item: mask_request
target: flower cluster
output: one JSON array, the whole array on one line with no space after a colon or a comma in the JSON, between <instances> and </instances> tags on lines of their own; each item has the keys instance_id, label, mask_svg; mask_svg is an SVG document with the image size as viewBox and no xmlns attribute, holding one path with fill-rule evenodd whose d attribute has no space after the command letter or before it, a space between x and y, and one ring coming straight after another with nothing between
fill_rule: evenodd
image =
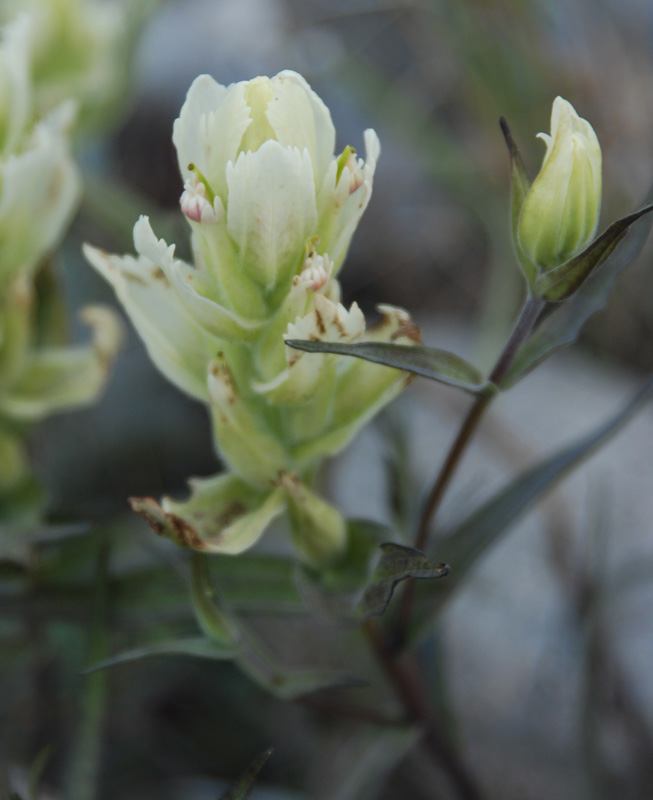
<instances>
[{"instance_id":1,"label":"flower cluster","mask_svg":"<svg viewBox=\"0 0 653 800\"><path fill-rule=\"evenodd\" d=\"M382 305L382 323L366 332L363 315L355 303L348 309L341 304L337 277L355 229L369 201L380 144L373 130L365 131L365 160L350 147L335 156L335 131L328 109L299 74L286 70L273 78L261 77L224 88L207 75L195 79L172 133L184 182L180 206L191 226L194 266L175 258L175 248L156 238L146 217L138 220L133 233L138 257L111 255L87 246L88 261L110 282L159 369L182 390L209 405L218 451L230 469L224 475L192 482L192 494L188 502L136 500L132 503L156 531L181 544L210 552L237 553L253 544L274 517L288 510L296 546L306 560L317 563L336 555L344 546L345 526L338 512L312 491L311 484L321 459L340 450L378 409L395 396L407 382L406 374L382 366L326 354L308 354L285 347L284 337L353 343L361 339L413 343L420 334L404 310Z\"/></svg>"}]
</instances>

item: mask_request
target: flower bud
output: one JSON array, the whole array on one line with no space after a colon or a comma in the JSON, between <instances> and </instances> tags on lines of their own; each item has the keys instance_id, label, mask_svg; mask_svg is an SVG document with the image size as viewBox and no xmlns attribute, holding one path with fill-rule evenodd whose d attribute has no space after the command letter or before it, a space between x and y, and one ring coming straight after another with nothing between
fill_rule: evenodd
<instances>
[{"instance_id":1,"label":"flower bud","mask_svg":"<svg viewBox=\"0 0 653 800\"><path fill-rule=\"evenodd\" d=\"M586 120L580 118L570 103L558 96L553 103L550 135L540 133L539 137L545 141L547 148L541 169L526 196L520 214L518 226L518 242L523 254L541 270L549 270L564 263L582 251L592 241L597 228L601 197L601 149L594 130Z\"/></svg>"}]
</instances>

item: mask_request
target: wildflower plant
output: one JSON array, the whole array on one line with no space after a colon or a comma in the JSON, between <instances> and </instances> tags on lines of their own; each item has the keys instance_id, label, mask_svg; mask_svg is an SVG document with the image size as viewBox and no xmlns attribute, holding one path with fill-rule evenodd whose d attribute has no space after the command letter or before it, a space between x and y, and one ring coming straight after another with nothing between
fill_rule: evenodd
<instances>
[{"instance_id":1,"label":"wildflower plant","mask_svg":"<svg viewBox=\"0 0 653 800\"><path fill-rule=\"evenodd\" d=\"M440 505L488 406L546 358L573 340L588 317L604 305L616 275L632 261L649 233L652 194L638 210L599 230L602 185L600 145L592 126L563 98L554 100L542 167L532 181L505 119L501 122L511 166L510 226L515 259L524 277L524 304L494 367L485 374L455 354L426 346L407 310L379 305L380 322L368 327L358 304L343 305L338 277L354 234L370 200L380 145L374 130L365 130L361 155L349 144L339 151L329 110L299 73L287 71L223 87L207 74L194 80L172 132L180 170L180 211L189 227L192 261L177 259L175 245L159 238L147 216L133 225L134 254L115 255L86 244L86 259L111 286L157 368L177 388L206 407L223 472L191 481L187 499L132 497L131 504L155 532L189 552L191 603L180 601L201 635L187 636L188 618L162 624L173 638L155 636L116 656L110 656L111 594L115 588L121 603L152 603L144 589L157 570L140 558L109 567L109 535L99 547L90 651L91 670L159 653L233 661L252 679L282 698L297 699L318 690L360 686L359 666L373 689L361 702L334 703L330 710L373 724L388 764L394 764L419 741L444 771L456 797L480 798L474 777L448 738L428 690L419 646L475 562L539 497L607 440L653 393L651 383L601 427L530 468L443 530L434 522ZM92 330L91 345L67 347L50 309L58 294L42 278L80 200L80 176L69 151L76 103L109 104L120 80L105 67L123 7L73 0L29 1L30 12L3 28L0 55L0 265L0 510L30 477L24 437L28 424L58 410L92 402L104 383L120 339L119 323L107 308L91 306L82 313ZM443 383L471 397L469 409L422 502L403 500L402 530L366 520L347 520L322 493L319 478L322 464L349 444L364 425L418 376ZM245 615L258 603L267 617L290 610L324 637L324 620L331 622L352 670L288 667ZM284 521L294 547L249 553L273 524ZM89 718L99 727L103 675L98 672L88 678ZM256 760L227 797L246 797L268 751ZM391 468L398 496L411 476L411 466L404 450ZM88 776L98 761L97 737L81 754L75 775ZM368 669L370 651L380 669ZM162 616L157 594L153 618ZM389 687L397 703L385 703Z\"/></svg>"}]
</instances>

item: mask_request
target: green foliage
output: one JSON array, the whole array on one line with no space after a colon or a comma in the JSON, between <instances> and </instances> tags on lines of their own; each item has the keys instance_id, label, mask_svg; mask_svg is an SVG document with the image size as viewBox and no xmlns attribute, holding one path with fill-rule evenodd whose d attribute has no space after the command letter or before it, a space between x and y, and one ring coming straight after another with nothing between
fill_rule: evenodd
<instances>
[{"instance_id":1,"label":"green foliage","mask_svg":"<svg viewBox=\"0 0 653 800\"><path fill-rule=\"evenodd\" d=\"M572 296L585 282L609 257L618 246L632 225L639 219L653 210L653 205L648 205L643 208L614 222L580 254L563 264L540 275L535 282L535 292L548 301L557 302L565 300Z\"/></svg>"},{"instance_id":2,"label":"green foliage","mask_svg":"<svg viewBox=\"0 0 653 800\"><path fill-rule=\"evenodd\" d=\"M402 370L474 394L483 393L491 389L476 368L453 353L429 347L370 342L363 342L356 344L344 344L319 341L286 339L286 345L301 350L312 353L329 353L349 356Z\"/></svg>"}]
</instances>

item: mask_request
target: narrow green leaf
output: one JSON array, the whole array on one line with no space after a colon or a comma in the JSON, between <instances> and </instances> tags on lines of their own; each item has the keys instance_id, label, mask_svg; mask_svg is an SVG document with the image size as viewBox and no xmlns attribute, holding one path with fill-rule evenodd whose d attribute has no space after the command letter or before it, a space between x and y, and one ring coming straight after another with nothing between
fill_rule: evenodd
<instances>
[{"instance_id":1,"label":"narrow green leaf","mask_svg":"<svg viewBox=\"0 0 653 800\"><path fill-rule=\"evenodd\" d=\"M511 173L510 216L512 238L514 251L523 272L530 286L532 286L537 276L537 270L535 266L523 253L519 244L518 231L519 220L522 208L532 182L505 118L501 116L500 125L510 155Z\"/></svg>"},{"instance_id":2,"label":"narrow green leaf","mask_svg":"<svg viewBox=\"0 0 653 800\"><path fill-rule=\"evenodd\" d=\"M557 308L539 324L536 330L518 352L509 371L501 384L501 389L506 389L515 384L536 366L563 347L574 342L586 321L606 304L616 278L639 254L648 236L653 220L650 214L634 222L624 241L608 257L600 269L594 272L572 296ZM645 199L645 205L653 200L653 186Z\"/></svg>"},{"instance_id":3,"label":"narrow green leaf","mask_svg":"<svg viewBox=\"0 0 653 800\"><path fill-rule=\"evenodd\" d=\"M453 529L445 538L437 542L438 555L444 557L452 566L452 575L443 585L438 597L440 606L446 601L465 578L473 565L527 509L563 478L595 452L623 427L628 420L648 401L653 393L653 380L640 390L628 404L606 422L586 436L540 463L517 478ZM433 595L430 599L432 605Z\"/></svg>"},{"instance_id":4,"label":"narrow green leaf","mask_svg":"<svg viewBox=\"0 0 653 800\"><path fill-rule=\"evenodd\" d=\"M223 645L204 637L194 637L185 639L169 640L152 643L126 651L109 658L93 664L81 673L86 674L124 663L136 661L155 656L185 656L215 660L231 660L237 655L237 649L233 646Z\"/></svg>"},{"instance_id":5,"label":"narrow green leaf","mask_svg":"<svg viewBox=\"0 0 653 800\"><path fill-rule=\"evenodd\" d=\"M354 357L401 370L460 389L473 394L481 393L489 390L490 386L475 367L456 355L446 351L422 346L403 345L387 343L367 342L348 344L307 340L286 339L286 345L307 352L329 353Z\"/></svg>"},{"instance_id":6,"label":"narrow green leaf","mask_svg":"<svg viewBox=\"0 0 653 800\"><path fill-rule=\"evenodd\" d=\"M387 534L386 529L373 523L356 521L349 523L348 551L344 556L341 563L328 570L316 571L303 567L298 569L297 580L299 589L311 608L319 614L331 619L344 626L357 626L370 618L384 613L398 583L409 578L431 579L443 577L450 571L447 565L429 560L421 551L392 542L378 543L381 532Z\"/></svg>"},{"instance_id":7,"label":"narrow green leaf","mask_svg":"<svg viewBox=\"0 0 653 800\"><path fill-rule=\"evenodd\" d=\"M259 773L270 757L274 750L271 748L262 753L253 761L234 786L221 796L220 800L245 800L249 797Z\"/></svg>"},{"instance_id":8,"label":"narrow green leaf","mask_svg":"<svg viewBox=\"0 0 653 800\"><path fill-rule=\"evenodd\" d=\"M653 210L653 205L648 205L635 212L614 222L580 254L554 269L542 273L535 282L535 293L550 302L559 302L567 299L579 288L596 269L601 266L622 240L631 226L639 219Z\"/></svg>"},{"instance_id":9,"label":"narrow green leaf","mask_svg":"<svg viewBox=\"0 0 653 800\"><path fill-rule=\"evenodd\" d=\"M81 713L68 771L66 796L72 800L93 800L97 795L99 790L98 779L106 703L108 690L106 673L94 673L86 676L81 696ZM91 661L102 660L108 651L108 629L109 597L108 586L109 552L108 538L101 542L98 554L92 619L88 639L88 655Z\"/></svg>"},{"instance_id":10,"label":"narrow green leaf","mask_svg":"<svg viewBox=\"0 0 653 800\"><path fill-rule=\"evenodd\" d=\"M359 688L367 686L367 681L346 673L339 672L335 670L317 669L284 674L278 673L276 677L272 682L263 684L270 692L282 699L291 700L319 691L336 688Z\"/></svg>"}]
</instances>

